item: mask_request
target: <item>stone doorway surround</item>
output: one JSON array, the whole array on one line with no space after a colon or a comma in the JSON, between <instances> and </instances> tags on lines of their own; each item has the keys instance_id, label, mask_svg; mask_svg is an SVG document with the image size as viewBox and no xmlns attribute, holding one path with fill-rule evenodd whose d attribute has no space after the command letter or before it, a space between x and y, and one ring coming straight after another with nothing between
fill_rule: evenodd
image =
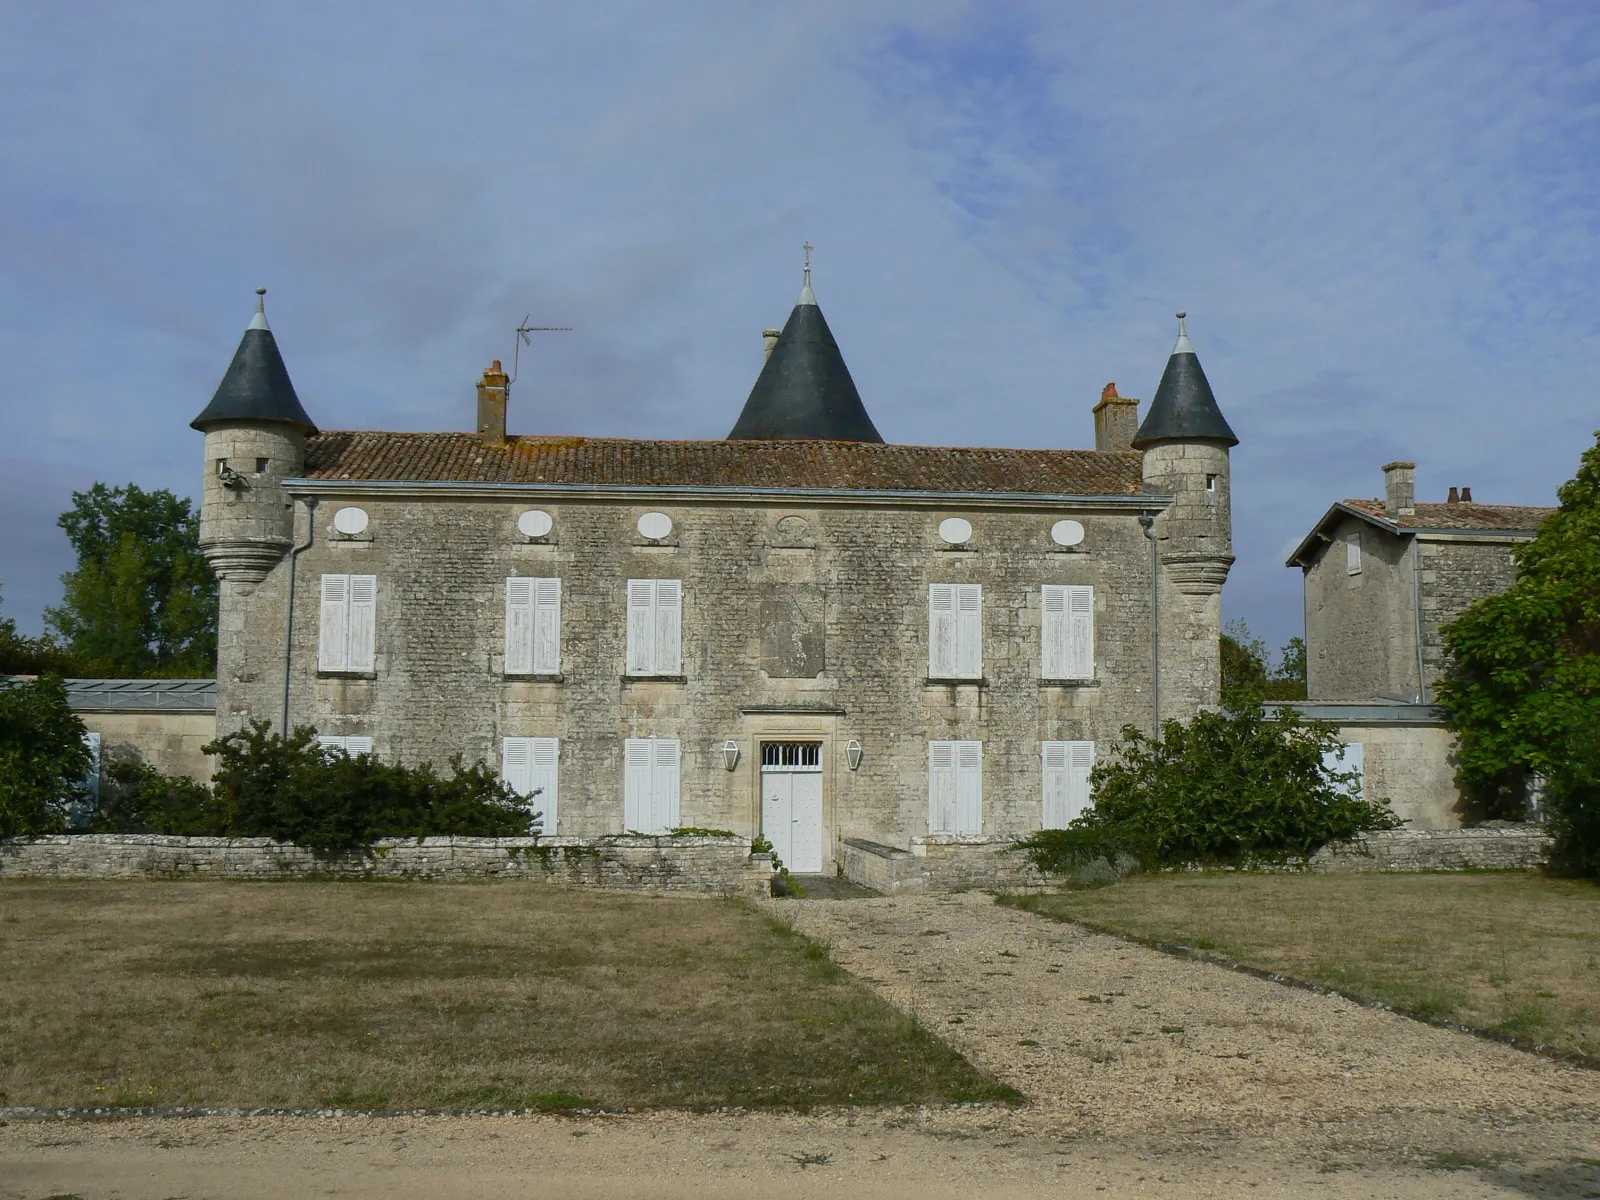
<instances>
[{"instance_id":1,"label":"stone doorway surround","mask_svg":"<svg viewBox=\"0 0 1600 1200\"><path fill-rule=\"evenodd\" d=\"M743 714L739 737L740 757L736 768L742 813L753 835L762 829L762 744L766 742L815 742L820 744L821 775L822 874L832 875L837 871L839 818L836 809L839 772L848 771L843 749L845 741L838 728L842 711L747 709Z\"/></svg>"}]
</instances>

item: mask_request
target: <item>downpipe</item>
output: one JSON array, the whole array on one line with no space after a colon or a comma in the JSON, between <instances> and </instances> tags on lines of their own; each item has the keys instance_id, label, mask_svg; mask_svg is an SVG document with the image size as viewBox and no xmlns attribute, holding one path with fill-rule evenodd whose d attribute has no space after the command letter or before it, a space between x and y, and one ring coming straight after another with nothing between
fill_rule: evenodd
<instances>
[{"instance_id":1,"label":"downpipe","mask_svg":"<svg viewBox=\"0 0 1600 1200\"><path fill-rule=\"evenodd\" d=\"M1158 540L1154 532L1155 517L1149 513L1139 515L1139 524L1150 544L1151 577L1152 581L1152 683L1153 735L1158 741L1161 736L1160 667L1160 637L1159 632L1160 604Z\"/></svg>"},{"instance_id":2,"label":"downpipe","mask_svg":"<svg viewBox=\"0 0 1600 1200\"><path fill-rule=\"evenodd\" d=\"M282 710L280 724L280 735L287 739L289 733L292 640L294 621L296 566L299 555L311 547L314 541L316 497L305 500L308 517L307 537L305 543L292 546L289 557L288 594L283 660Z\"/></svg>"}]
</instances>

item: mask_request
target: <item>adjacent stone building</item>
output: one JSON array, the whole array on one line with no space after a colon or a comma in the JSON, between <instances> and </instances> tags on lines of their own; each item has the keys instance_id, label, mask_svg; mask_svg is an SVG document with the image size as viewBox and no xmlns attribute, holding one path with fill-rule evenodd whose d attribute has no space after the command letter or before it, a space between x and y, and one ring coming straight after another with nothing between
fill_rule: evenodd
<instances>
[{"instance_id":1,"label":"adjacent stone building","mask_svg":"<svg viewBox=\"0 0 1600 1200\"><path fill-rule=\"evenodd\" d=\"M582 836L696 826L767 835L796 870L832 870L848 837L903 848L935 841L1010 837L1066 821L1086 804L1088 768L1124 725L1189 715L1218 700L1220 592L1232 562L1228 451L1236 442L1182 329L1146 419L1110 386L1097 409L1094 451L927 447L882 442L807 281L726 441L671 441L507 433L507 375L496 362L481 380L475 434L320 431L297 397L261 305L211 403L192 424L206 435L201 542L221 581L217 721L222 732L256 721L313 727L339 748L410 762L487 759L522 791L538 790L547 833Z\"/></svg>"},{"instance_id":2,"label":"adjacent stone building","mask_svg":"<svg viewBox=\"0 0 1600 1200\"><path fill-rule=\"evenodd\" d=\"M1394 462L1383 467L1387 491L1384 499L1348 499L1334 504L1291 556L1287 565L1303 569L1308 697L1313 700L1388 700L1427 704L1446 668L1441 629L1478 598L1503 592L1515 579L1513 547L1531 539L1552 508L1475 503L1470 488L1451 488L1445 503L1418 503L1415 498L1415 462Z\"/></svg>"}]
</instances>

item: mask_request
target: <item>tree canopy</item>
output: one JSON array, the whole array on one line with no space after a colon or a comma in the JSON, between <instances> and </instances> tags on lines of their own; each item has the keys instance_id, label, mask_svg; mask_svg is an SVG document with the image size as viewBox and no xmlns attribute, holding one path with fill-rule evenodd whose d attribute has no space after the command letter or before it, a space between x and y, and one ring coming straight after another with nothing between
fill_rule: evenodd
<instances>
[{"instance_id":1,"label":"tree canopy","mask_svg":"<svg viewBox=\"0 0 1600 1200\"><path fill-rule=\"evenodd\" d=\"M1272 666L1270 652L1264 640L1254 636L1241 618L1227 624L1220 638L1222 670L1222 701L1229 708L1248 704L1254 699L1289 700L1306 699L1306 661L1304 640L1300 637L1291 638L1280 651L1278 665Z\"/></svg>"},{"instance_id":2,"label":"tree canopy","mask_svg":"<svg viewBox=\"0 0 1600 1200\"><path fill-rule=\"evenodd\" d=\"M0 675L36 675L50 673L65 675L76 674L76 665L65 649L49 636L35 638L26 636L19 631L13 619L0 615Z\"/></svg>"},{"instance_id":3,"label":"tree canopy","mask_svg":"<svg viewBox=\"0 0 1600 1200\"><path fill-rule=\"evenodd\" d=\"M45 676L37 680L0 682L0 839L63 831L66 825L66 802L91 765L91 755L84 742L84 725L68 705L65 688L59 676Z\"/></svg>"},{"instance_id":4,"label":"tree canopy","mask_svg":"<svg viewBox=\"0 0 1600 1200\"><path fill-rule=\"evenodd\" d=\"M211 676L215 669L217 605L217 583L199 548L199 518L189 502L164 489L147 492L134 484L113 488L97 482L86 492L73 493L73 507L57 520L77 553L77 568L62 577L65 590L63 605L47 610L46 621L60 636L82 673L121 677Z\"/></svg>"},{"instance_id":5,"label":"tree canopy","mask_svg":"<svg viewBox=\"0 0 1600 1200\"><path fill-rule=\"evenodd\" d=\"M1464 789L1488 817L1520 817L1530 781L1542 778L1560 864L1584 874L1600 875L1600 442L1583 454L1577 475L1559 490L1560 508L1544 522L1534 539L1514 550L1520 576L1508 591L1479 600L1443 630L1451 668L1438 696L1459 736L1459 776Z\"/></svg>"}]
</instances>

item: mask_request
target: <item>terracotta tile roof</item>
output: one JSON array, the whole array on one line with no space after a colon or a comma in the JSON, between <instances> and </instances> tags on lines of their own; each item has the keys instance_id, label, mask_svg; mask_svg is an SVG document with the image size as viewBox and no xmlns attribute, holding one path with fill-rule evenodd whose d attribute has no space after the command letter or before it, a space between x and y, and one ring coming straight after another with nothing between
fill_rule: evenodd
<instances>
[{"instance_id":1,"label":"terracotta tile roof","mask_svg":"<svg viewBox=\"0 0 1600 1200\"><path fill-rule=\"evenodd\" d=\"M1545 518L1557 510L1552 507L1491 505L1475 503L1421 503L1416 505L1414 515L1401 519L1397 525L1406 528L1472 529L1491 531L1535 531ZM1385 502L1377 499L1346 499L1343 504L1388 521Z\"/></svg>"},{"instance_id":2,"label":"terracotta tile roof","mask_svg":"<svg viewBox=\"0 0 1600 1200\"><path fill-rule=\"evenodd\" d=\"M317 480L533 483L712 487L740 486L773 488L1094 495L1138 494L1141 487L1141 455L1135 452L933 447L834 441L677 441L604 438L519 436L502 447L484 446L474 434L324 431L307 439L306 477Z\"/></svg>"}]
</instances>

